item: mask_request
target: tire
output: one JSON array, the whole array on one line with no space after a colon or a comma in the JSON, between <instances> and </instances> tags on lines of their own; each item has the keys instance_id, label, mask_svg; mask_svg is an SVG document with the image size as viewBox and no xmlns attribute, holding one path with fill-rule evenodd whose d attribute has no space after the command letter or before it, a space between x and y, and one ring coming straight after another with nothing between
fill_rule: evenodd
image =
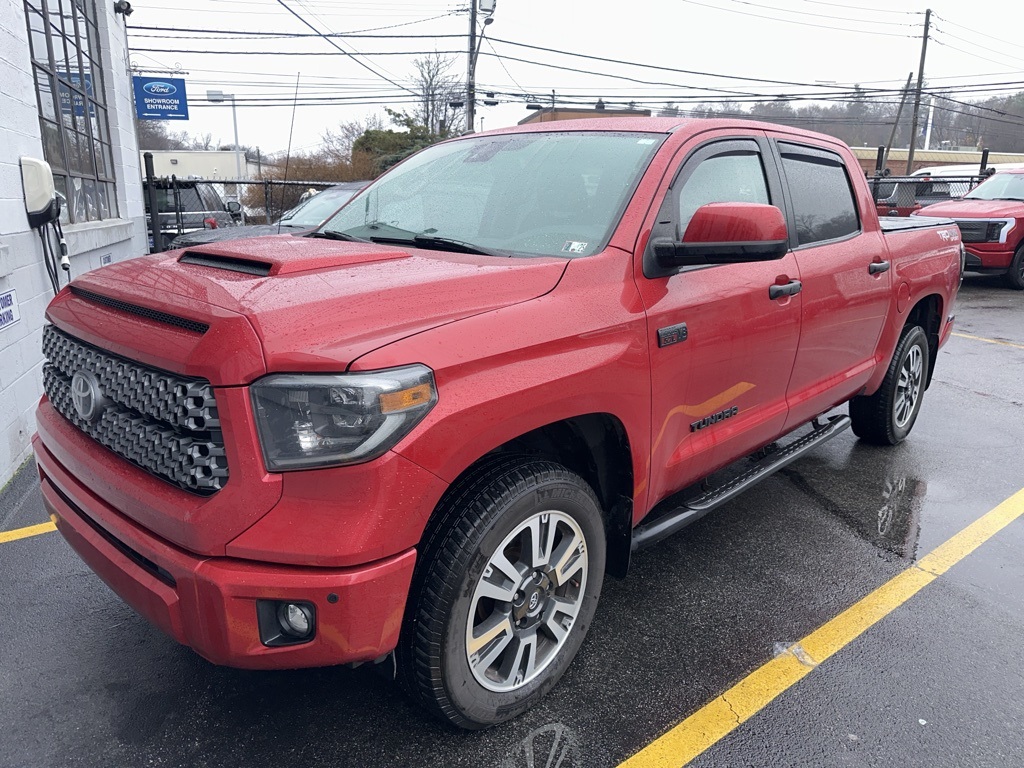
<instances>
[{"instance_id":1,"label":"tire","mask_svg":"<svg viewBox=\"0 0 1024 768\"><path fill-rule=\"evenodd\" d=\"M554 462L521 457L488 459L444 495L430 528L411 588L405 622L397 651L398 674L410 695L433 714L463 729L480 729L512 718L536 704L558 681L582 644L596 610L604 575L606 543L601 508L592 489L583 479ZM531 544L535 539L546 544L538 553Z\"/></svg>"},{"instance_id":2,"label":"tire","mask_svg":"<svg viewBox=\"0 0 1024 768\"><path fill-rule=\"evenodd\" d=\"M929 366L930 355L927 337L923 329L915 324L904 327L882 384L874 395L851 398L849 409L854 434L866 442L878 445L895 445L903 441L911 431L921 408Z\"/></svg>"},{"instance_id":3,"label":"tire","mask_svg":"<svg viewBox=\"0 0 1024 768\"><path fill-rule=\"evenodd\" d=\"M1024 290L1024 245L1021 245L1017 250L1007 273L1005 273L1005 281L1010 288L1017 290Z\"/></svg>"}]
</instances>

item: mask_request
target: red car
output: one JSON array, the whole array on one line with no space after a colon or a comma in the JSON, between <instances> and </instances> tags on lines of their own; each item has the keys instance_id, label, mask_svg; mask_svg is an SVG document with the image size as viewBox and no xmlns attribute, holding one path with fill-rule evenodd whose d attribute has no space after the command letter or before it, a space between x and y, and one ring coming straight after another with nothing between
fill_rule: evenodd
<instances>
[{"instance_id":1,"label":"red car","mask_svg":"<svg viewBox=\"0 0 1024 768\"><path fill-rule=\"evenodd\" d=\"M768 124L729 120L603 119L539 124L459 138L427 148L382 176L309 237L281 236L217 244L120 263L80 276L51 302L44 338L45 385L34 443L45 502L59 529L86 562L143 616L214 663L268 669L388 660L418 702L456 725L474 729L514 717L547 693L572 661L593 619L605 573L625 576L632 552L679 530L850 426L865 441L891 446L912 430L940 348L950 335L963 262L959 231L951 222L905 219L880 224L858 162L846 146L826 136Z\"/></svg>"},{"instance_id":2,"label":"red car","mask_svg":"<svg viewBox=\"0 0 1024 768\"><path fill-rule=\"evenodd\" d=\"M934 205L914 215L943 217L955 220L960 230L966 253L966 269L976 272L1003 274L1008 285L1017 290L1024 290L1024 169L1000 171L960 199Z\"/></svg>"}]
</instances>

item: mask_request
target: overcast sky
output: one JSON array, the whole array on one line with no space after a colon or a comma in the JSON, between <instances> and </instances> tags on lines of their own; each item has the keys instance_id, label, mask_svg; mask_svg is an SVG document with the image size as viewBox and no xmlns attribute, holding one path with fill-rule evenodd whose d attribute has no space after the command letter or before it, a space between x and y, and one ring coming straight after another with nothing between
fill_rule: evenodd
<instances>
[{"instance_id":1,"label":"overcast sky","mask_svg":"<svg viewBox=\"0 0 1024 768\"><path fill-rule=\"evenodd\" d=\"M656 109L667 100L721 99L733 94L832 94L857 82L866 88L899 88L918 67L925 5L899 0L858 0L852 4L820 0L631 0L622 4L519 0L498 0L495 14L476 69L480 91L496 90L503 104L478 108L478 130L512 125L527 115L525 93L550 104L553 89L557 105L602 99L613 107L632 101ZM319 38L232 39L228 34L131 30L132 63L143 68L183 68L190 98L190 120L169 125L196 134L212 133L215 142L232 142L231 108L201 104L208 88L237 94L240 143L260 146L267 153L287 147L297 74L300 100L294 123L293 149L315 149L326 127L384 112L380 102L407 109L399 86L410 84L414 55L382 55L395 52L453 51L453 74L465 78L469 4L458 0L285 0L288 6L322 32L428 36L398 39L350 38L336 40L345 50L366 52L355 61ZM1021 0L934 0L925 78L935 85L961 87L960 100L1024 89L1024 47L1019 42L1024 13ZM310 29L275 0L137 0L128 26L309 34ZM709 74L689 74L578 58L565 52ZM276 105L246 103L243 99L280 99ZM239 55L163 51L242 51ZM568 71L554 66L605 73L601 76ZM713 76L793 82L789 85ZM278 55L274 52L303 52L329 55ZM547 51L509 45L509 41L551 50ZM304 104L300 101L339 101L330 105ZM990 90L965 90L983 84Z\"/></svg>"}]
</instances>

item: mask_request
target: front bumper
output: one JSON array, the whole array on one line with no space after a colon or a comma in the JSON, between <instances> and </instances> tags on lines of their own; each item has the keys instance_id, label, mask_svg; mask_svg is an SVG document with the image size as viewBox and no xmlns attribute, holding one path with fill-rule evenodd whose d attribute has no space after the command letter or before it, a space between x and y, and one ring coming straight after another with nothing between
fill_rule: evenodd
<instances>
[{"instance_id":1,"label":"front bumper","mask_svg":"<svg viewBox=\"0 0 1024 768\"><path fill-rule=\"evenodd\" d=\"M359 567L321 568L281 565L224 557L204 557L187 552L157 537L112 508L69 473L36 435L33 439L45 506L58 529L79 555L126 603L177 641L188 646L213 663L255 669L310 667L373 660L395 649L416 556L414 548ZM316 607L317 625L314 639L302 644L267 648L259 638L256 606L257 599L309 602Z\"/></svg>"},{"instance_id":2,"label":"front bumper","mask_svg":"<svg viewBox=\"0 0 1024 768\"><path fill-rule=\"evenodd\" d=\"M967 254L966 267L967 271L1003 271L1009 268L1014 255L1014 249L1007 249L1006 244L992 243L964 243L964 247Z\"/></svg>"}]
</instances>

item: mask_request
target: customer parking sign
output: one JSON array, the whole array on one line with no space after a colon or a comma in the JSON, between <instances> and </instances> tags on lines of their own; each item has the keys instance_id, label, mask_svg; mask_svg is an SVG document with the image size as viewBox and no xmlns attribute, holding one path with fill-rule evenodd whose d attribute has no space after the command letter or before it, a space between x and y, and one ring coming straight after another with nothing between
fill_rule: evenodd
<instances>
[{"instance_id":1,"label":"customer parking sign","mask_svg":"<svg viewBox=\"0 0 1024 768\"><path fill-rule=\"evenodd\" d=\"M185 81L178 78L161 78L133 76L136 113L139 120L188 120L188 110Z\"/></svg>"}]
</instances>

